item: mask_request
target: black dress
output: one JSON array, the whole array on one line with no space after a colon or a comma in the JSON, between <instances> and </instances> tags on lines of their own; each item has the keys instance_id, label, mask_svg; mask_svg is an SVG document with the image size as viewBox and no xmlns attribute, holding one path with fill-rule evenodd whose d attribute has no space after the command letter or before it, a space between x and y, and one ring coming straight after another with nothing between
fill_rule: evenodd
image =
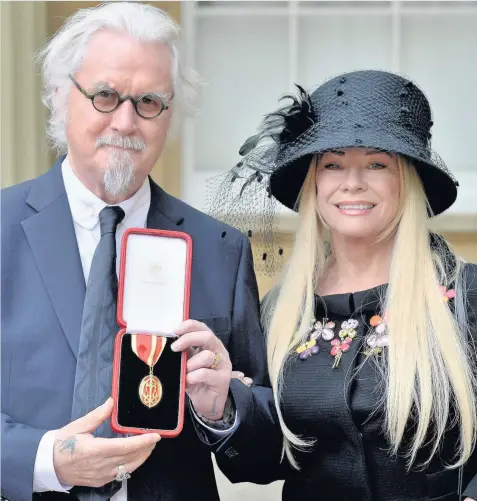
<instances>
[{"instance_id":1,"label":"black dress","mask_svg":"<svg viewBox=\"0 0 477 501\"><path fill-rule=\"evenodd\" d=\"M336 368L332 368L335 359L330 352L333 346L321 337L317 341L319 352L303 360L296 357L285 372L282 409L285 422L293 432L305 438L315 438L316 442L312 450L295 454L302 470L296 471L288 465L286 459L280 464L282 438L270 389L261 387L247 388L238 381L233 381L232 390L240 422L234 433L214 446L219 466L232 482L268 483L273 480L284 479L283 500L316 501L458 501L459 470L445 470L445 464L452 461L458 435L456 429L450 429L446 435L441 450L425 468L407 470L404 454L392 455L383 432L383 417L381 412L376 412L383 394L382 379L376 365L362 353L370 348L366 343L371 318L378 313L379 299L385 291L385 285L374 289L351 294L341 294L317 298L316 313L317 321L325 317L335 323L335 339L340 339L339 334L342 322L353 319L358 321L355 335ZM477 265L465 265L468 313L472 328L473 343L477 341ZM477 450L462 470L462 494L477 500ZM429 449L422 449L418 459L423 460L428 457ZM409 444L410 432L404 441Z\"/></svg>"}]
</instances>

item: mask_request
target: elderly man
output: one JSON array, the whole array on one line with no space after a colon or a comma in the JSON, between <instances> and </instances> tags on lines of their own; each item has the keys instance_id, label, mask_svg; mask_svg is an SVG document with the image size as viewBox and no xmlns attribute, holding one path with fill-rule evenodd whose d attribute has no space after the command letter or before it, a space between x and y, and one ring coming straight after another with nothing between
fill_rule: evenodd
<instances>
[{"instance_id":1,"label":"elderly man","mask_svg":"<svg viewBox=\"0 0 477 501\"><path fill-rule=\"evenodd\" d=\"M228 428L234 421L223 414L224 402L216 402L220 385L230 385L231 367L260 382L264 374L264 345L260 329L257 291L249 242L239 232L208 217L164 192L148 177L163 150L173 117L193 107L198 79L182 67L177 48L179 27L162 11L141 3L116 2L81 11L72 16L41 53L44 81L44 100L50 110L49 131L53 146L62 154L56 164L43 176L2 191L2 352L1 357L2 421L1 495L13 501L44 499L132 500L193 501L218 499L210 453L196 436L193 424L198 412L211 429ZM193 239L190 317L179 329L189 334L188 345L203 348L188 361L188 392L192 407L197 397L201 402L192 414L187 412L183 431L177 438L160 441L156 433L125 437L114 436L109 425L113 342L118 329L115 319L117 276L107 270L117 270L116 249L125 230L131 226L186 231ZM101 329L90 328L100 322Z\"/></svg>"}]
</instances>

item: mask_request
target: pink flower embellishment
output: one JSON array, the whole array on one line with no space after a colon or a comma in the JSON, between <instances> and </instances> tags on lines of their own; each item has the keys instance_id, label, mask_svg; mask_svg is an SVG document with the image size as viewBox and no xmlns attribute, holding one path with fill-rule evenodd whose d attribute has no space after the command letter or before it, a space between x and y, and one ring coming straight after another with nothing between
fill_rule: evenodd
<instances>
[{"instance_id":1,"label":"pink flower embellishment","mask_svg":"<svg viewBox=\"0 0 477 501\"><path fill-rule=\"evenodd\" d=\"M338 367L343 353L350 350L350 343L352 342L352 338L348 337L342 341L335 339L331 341L332 348L330 353L334 358L334 362L332 367L334 368Z\"/></svg>"},{"instance_id":2,"label":"pink flower embellishment","mask_svg":"<svg viewBox=\"0 0 477 501\"><path fill-rule=\"evenodd\" d=\"M446 287L444 286L440 286L440 289L444 297L444 301L447 302L450 300L448 299L452 299L456 297L456 291L452 289L446 290Z\"/></svg>"}]
</instances>

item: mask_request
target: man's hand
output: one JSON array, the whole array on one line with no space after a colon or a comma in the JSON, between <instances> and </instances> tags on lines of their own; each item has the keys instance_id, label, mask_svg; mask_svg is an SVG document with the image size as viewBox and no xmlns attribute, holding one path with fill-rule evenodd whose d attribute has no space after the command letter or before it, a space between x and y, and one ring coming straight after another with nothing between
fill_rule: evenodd
<instances>
[{"instance_id":1,"label":"man's hand","mask_svg":"<svg viewBox=\"0 0 477 501\"><path fill-rule=\"evenodd\" d=\"M172 351L188 351L189 359L187 363L187 371L186 388L190 399L196 411L206 418L212 420L218 420L222 418L229 390L232 371L232 368L228 353L223 344L206 325L194 320L186 320L176 332L179 337L171 346Z\"/></svg>"},{"instance_id":2,"label":"man's hand","mask_svg":"<svg viewBox=\"0 0 477 501\"><path fill-rule=\"evenodd\" d=\"M85 416L65 426L57 432L54 450L54 466L57 477L61 484L66 485L79 486L100 487L112 481L118 473L118 465L124 465L127 471L131 473L144 463L161 437L154 433L125 438L95 438L91 433L102 423L110 417L113 407L113 401L110 397L102 406L95 409Z\"/></svg>"}]
</instances>

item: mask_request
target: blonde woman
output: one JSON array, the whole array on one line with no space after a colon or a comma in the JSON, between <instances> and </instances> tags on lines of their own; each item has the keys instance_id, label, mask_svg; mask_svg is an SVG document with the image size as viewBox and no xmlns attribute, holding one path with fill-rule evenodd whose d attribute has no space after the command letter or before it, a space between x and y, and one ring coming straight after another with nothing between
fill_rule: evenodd
<instances>
[{"instance_id":1,"label":"blonde woman","mask_svg":"<svg viewBox=\"0 0 477 501\"><path fill-rule=\"evenodd\" d=\"M477 499L476 405L477 265L463 263L439 236L428 233L427 219L446 210L456 200L457 182L431 149L431 109L425 96L415 84L395 74L377 71L357 71L331 79L309 95L302 89L291 105L268 116L259 135L246 141L244 158L222 184L224 197L237 188L240 196L230 205L237 216L240 200L261 186L267 187L268 195L300 213L294 248L277 286L266 296L261 309L266 338L271 389L232 381L230 399L236 408L236 425L213 447L220 467L233 482L248 481L262 483L284 478L283 500L289 501L456 501ZM201 432L202 440L212 443L212 435Z\"/></svg>"}]
</instances>

